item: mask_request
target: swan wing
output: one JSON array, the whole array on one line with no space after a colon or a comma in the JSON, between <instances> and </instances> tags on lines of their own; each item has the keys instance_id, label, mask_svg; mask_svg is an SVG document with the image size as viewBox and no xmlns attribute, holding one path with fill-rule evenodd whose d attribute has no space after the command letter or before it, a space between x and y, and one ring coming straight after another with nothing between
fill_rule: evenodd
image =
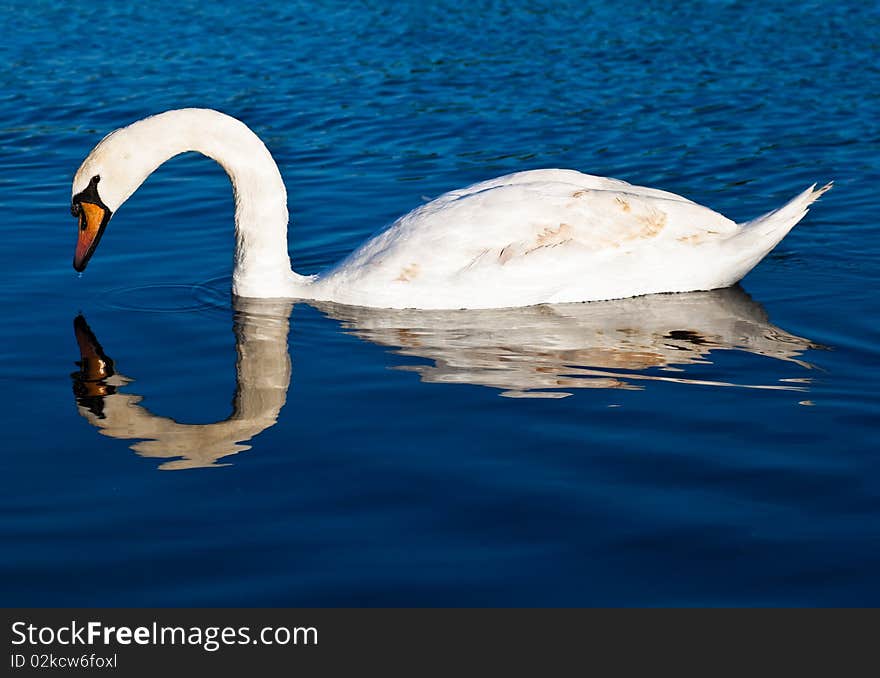
<instances>
[{"instance_id":1,"label":"swan wing","mask_svg":"<svg viewBox=\"0 0 880 678\"><path fill-rule=\"evenodd\" d=\"M362 295L396 308L414 304L425 308L426 298L431 296L437 307L511 305L565 300L565 290L582 296L582 280L607 263L629 260L641 267L641 276L657 267L645 266L646 258L655 261L665 256L671 266L679 253L737 233L738 225L714 211L668 192L631 185L620 180L591 176L568 170L540 170L510 175L449 192L407 214L360 247L328 274L324 284L332 297L344 303L362 304ZM627 265L618 265L614 276L628 276ZM615 281L606 275L603 282L614 287ZM616 294L596 291L600 298Z\"/></svg>"}]
</instances>

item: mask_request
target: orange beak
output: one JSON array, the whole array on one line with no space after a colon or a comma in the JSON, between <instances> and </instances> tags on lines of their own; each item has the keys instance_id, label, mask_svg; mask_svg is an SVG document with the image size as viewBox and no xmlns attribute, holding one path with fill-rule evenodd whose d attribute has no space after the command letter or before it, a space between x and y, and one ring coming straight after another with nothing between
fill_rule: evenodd
<instances>
[{"instance_id":1,"label":"orange beak","mask_svg":"<svg viewBox=\"0 0 880 678\"><path fill-rule=\"evenodd\" d=\"M73 266L76 271L80 272L84 270L89 260L93 254L108 223L112 214L106 207L89 202L79 202L74 204L73 212L79 219L78 238L73 261Z\"/></svg>"}]
</instances>

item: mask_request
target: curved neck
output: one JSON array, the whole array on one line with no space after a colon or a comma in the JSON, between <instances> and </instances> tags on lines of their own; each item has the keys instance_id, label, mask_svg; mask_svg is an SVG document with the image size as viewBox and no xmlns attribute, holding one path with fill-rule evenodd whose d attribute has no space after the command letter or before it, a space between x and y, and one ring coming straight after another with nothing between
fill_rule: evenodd
<instances>
[{"instance_id":1,"label":"curved neck","mask_svg":"<svg viewBox=\"0 0 880 678\"><path fill-rule=\"evenodd\" d=\"M236 295L250 297L289 296L308 279L292 272L287 247L288 215L285 186L278 168L266 146L244 123L227 115L208 109L180 109L152 116L125 128L125 136L136 145L136 152L143 174L141 181L167 160L183 152L195 151L210 157L223 167L232 182L235 200L235 235L236 241L233 278L233 291ZM104 141L112 143L113 134Z\"/></svg>"}]
</instances>

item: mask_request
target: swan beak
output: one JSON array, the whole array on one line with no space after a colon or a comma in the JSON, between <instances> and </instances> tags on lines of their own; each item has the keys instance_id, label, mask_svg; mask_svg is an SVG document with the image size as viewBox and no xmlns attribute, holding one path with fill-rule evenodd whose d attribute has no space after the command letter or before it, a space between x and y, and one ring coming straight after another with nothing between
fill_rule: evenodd
<instances>
[{"instance_id":1,"label":"swan beak","mask_svg":"<svg viewBox=\"0 0 880 678\"><path fill-rule=\"evenodd\" d=\"M76 202L72 208L73 215L79 218L78 238L73 263L75 271L82 272L93 254L108 223L112 214L110 210L104 206L88 202Z\"/></svg>"}]
</instances>

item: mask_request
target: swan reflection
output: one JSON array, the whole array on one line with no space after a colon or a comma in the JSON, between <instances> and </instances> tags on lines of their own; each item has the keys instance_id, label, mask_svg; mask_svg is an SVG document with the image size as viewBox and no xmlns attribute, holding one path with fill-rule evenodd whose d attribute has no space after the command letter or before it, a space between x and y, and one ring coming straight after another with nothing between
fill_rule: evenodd
<instances>
[{"instance_id":1,"label":"swan reflection","mask_svg":"<svg viewBox=\"0 0 880 678\"><path fill-rule=\"evenodd\" d=\"M131 447L143 457L175 459L162 464L159 468L167 470L213 466L221 458L249 449L244 443L275 424L285 402L291 376L291 364L287 346L289 319L293 303L289 300L252 300L236 299L235 304L234 330L236 339L236 386L232 414L224 420L209 424L185 424L153 413L140 404L141 396L119 390L132 380L117 372L113 362L106 354L82 316L75 318L74 329L81 356L79 372L74 373L74 392L80 414L103 434L114 438L140 440Z\"/></svg>"},{"instance_id":2,"label":"swan reflection","mask_svg":"<svg viewBox=\"0 0 880 678\"><path fill-rule=\"evenodd\" d=\"M743 388L805 390L808 378L795 378L770 384L736 383L691 375L692 366L711 364L718 351L737 350L809 367L800 357L815 344L772 325L762 307L737 287L709 292L653 296L584 304L546 305L512 309L455 311L385 310L312 302L325 314L341 323L343 329L369 342L393 348L399 354L426 359L430 363L396 367L418 373L423 382L464 383L492 387L508 397L561 398L580 388L638 389L653 381ZM245 443L276 423L290 384L291 366L286 340L293 302L240 299L234 300L237 386L232 415L214 424L188 425L152 413L140 404L141 396L119 390L131 381L117 371L81 315L74 322L81 356L80 371L74 374L74 391L80 414L107 436L140 441L131 447L142 456L170 459L159 468L174 469L214 466L219 459L250 448Z\"/></svg>"},{"instance_id":3,"label":"swan reflection","mask_svg":"<svg viewBox=\"0 0 880 678\"><path fill-rule=\"evenodd\" d=\"M639 388L646 381L670 381L691 384L749 388L803 390L792 383L810 381L802 378L785 384L744 384L687 377L686 365L711 364L713 351L738 350L812 367L798 357L816 344L771 325L764 309L738 286L709 292L647 296L604 302L551 305L492 310L431 311L421 310L388 310L315 303L324 313L341 322L345 329L366 341L397 348L397 354L428 359L434 364L397 367L418 373L424 382L477 384L502 390L504 396L556 398L571 395L564 389L587 388Z\"/></svg>"}]
</instances>

